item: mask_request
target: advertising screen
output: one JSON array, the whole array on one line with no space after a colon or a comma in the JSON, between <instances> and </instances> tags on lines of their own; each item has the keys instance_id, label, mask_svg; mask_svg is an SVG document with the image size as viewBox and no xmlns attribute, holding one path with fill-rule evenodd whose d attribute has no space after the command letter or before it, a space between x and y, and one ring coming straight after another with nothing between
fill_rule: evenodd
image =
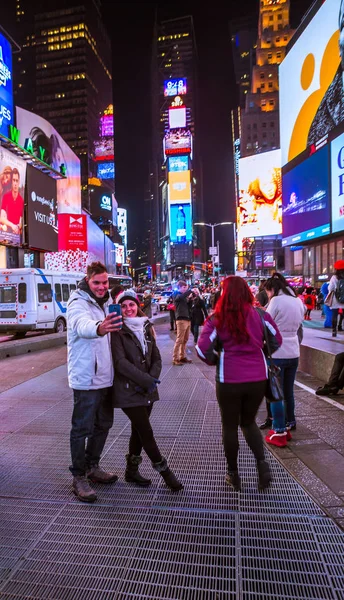
<instances>
[{"instance_id":1,"label":"advertising screen","mask_svg":"<svg viewBox=\"0 0 344 600\"><path fill-rule=\"evenodd\" d=\"M59 227L58 232L58 248L59 252L64 251L76 251L87 252L87 224L86 215L83 214L79 215L62 213L58 217L58 223Z\"/></svg>"},{"instance_id":2,"label":"advertising screen","mask_svg":"<svg viewBox=\"0 0 344 600\"><path fill-rule=\"evenodd\" d=\"M17 246L22 244L23 240L23 229L25 188L26 172L26 162L12 153L0 146L0 243Z\"/></svg>"},{"instance_id":3,"label":"advertising screen","mask_svg":"<svg viewBox=\"0 0 344 600\"><path fill-rule=\"evenodd\" d=\"M114 138L109 138L104 137L94 142L94 150L95 160L97 161L114 159Z\"/></svg>"},{"instance_id":4,"label":"advertising screen","mask_svg":"<svg viewBox=\"0 0 344 600\"><path fill-rule=\"evenodd\" d=\"M125 257L124 246L116 243L115 246L115 252L116 260L116 264L124 264L125 260Z\"/></svg>"},{"instance_id":5,"label":"advertising screen","mask_svg":"<svg viewBox=\"0 0 344 600\"><path fill-rule=\"evenodd\" d=\"M170 108L169 111L169 127L170 129L181 128L185 128L186 126L186 107L179 107L177 108Z\"/></svg>"},{"instance_id":6,"label":"advertising screen","mask_svg":"<svg viewBox=\"0 0 344 600\"><path fill-rule=\"evenodd\" d=\"M54 252L58 250L57 201L57 197L56 180L43 173L32 166L27 166L27 210L28 242L31 247Z\"/></svg>"},{"instance_id":7,"label":"advertising screen","mask_svg":"<svg viewBox=\"0 0 344 600\"><path fill-rule=\"evenodd\" d=\"M102 163L97 165L97 178L105 180L110 179L114 179L115 177L115 166L113 162L109 162L105 163Z\"/></svg>"},{"instance_id":8,"label":"advertising screen","mask_svg":"<svg viewBox=\"0 0 344 600\"><path fill-rule=\"evenodd\" d=\"M178 78L180 79L175 79L165 80L164 83L164 96L167 97L172 96L183 95L187 93L187 82L186 78Z\"/></svg>"},{"instance_id":9,"label":"advertising screen","mask_svg":"<svg viewBox=\"0 0 344 600\"><path fill-rule=\"evenodd\" d=\"M95 261L100 261L104 263L105 253L105 240L104 242L105 235L103 232L92 219L89 214L87 217L87 237L88 255L88 259L89 263Z\"/></svg>"},{"instance_id":10,"label":"advertising screen","mask_svg":"<svg viewBox=\"0 0 344 600\"><path fill-rule=\"evenodd\" d=\"M297 40L279 67L280 105L280 130L282 157L282 167L310 145L317 142L332 129L343 121L344 113L342 106L343 84L343 69L340 63L340 54L344 60L344 44L342 40L339 45L339 27L344 27L343 11L340 12L341 0L326 0Z\"/></svg>"},{"instance_id":11,"label":"advertising screen","mask_svg":"<svg viewBox=\"0 0 344 600\"><path fill-rule=\"evenodd\" d=\"M53 167L56 171L60 171L61 164L64 164L66 168L66 178L57 181L57 191L58 213L72 213L77 214L81 213L81 190L80 167L80 160L50 123L41 117L24 109L17 107L16 111L17 127L20 132L19 143L23 146L27 138L31 138L35 152L39 157L39 145L44 149L44 161L49 165Z\"/></svg>"},{"instance_id":12,"label":"advertising screen","mask_svg":"<svg viewBox=\"0 0 344 600\"><path fill-rule=\"evenodd\" d=\"M117 226L119 234L122 237L125 248L127 245L127 210L123 208L118 208L117 211Z\"/></svg>"},{"instance_id":13,"label":"advertising screen","mask_svg":"<svg viewBox=\"0 0 344 600\"><path fill-rule=\"evenodd\" d=\"M189 160L187 156L178 156L174 157L169 157L168 160L168 170L169 172L174 171L187 171L189 168Z\"/></svg>"},{"instance_id":14,"label":"advertising screen","mask_svg":"<svg viewBox=\"0 0 344 600\"><path fill-rule=\"evenodd\" d=\"M282 231L282 191L281 182L280 149L251 156L239 160L239 192L237 222L238 236L238 242L241 248L242 239L270 235L279 235Z\"/></svg>"},{"instance_id":15,"label":"advertising screen","mask_svg":"<svg viewBox=\"0 0 344 600\"><path fill-rule=\"evenodd\" d=\"M192 142L191 140L192 136L190 130L181 129L177 129L172 131L167 132L164 139L165 151L165 155L186 154L190 154L192 147Z\"/></svg>"},{"instance_id":16,"label":"advertising screen","mask_svg":"<svg viewBox=\"0 0 344 600\"><path fill-rule=\"evenodd\" d=\"M112 193L103 187L95 187L90 189L90 204L91 212L94 217L103 217L108 220L112 222Z\"/></svg>"},{"instance_id":17,"label":"advertising screen","mask_svg":"<svg viewBox=\"0 0 344 600\"><path fill-rule=\"evenodd\" d=\"M320 237L330 233L330 212L329 189L328 158L329 147L325 146L283 176L283 234L282 245L285 246Z\"/></svg>"},{"instance_id":18,"label":"advertising screen","mask_svg":"<svg viewBox=\"0 0 344 600\"><path fill-rule=\"evenodd\" d=\"M192 231L191 208L190 203L185 205L174 205L170 206L170 238L172 242L177 243L184 243L192 241Z\"/></svg>"},{"instance_id":19,"label":"advertising screen","mask_svg":"<svg viewBox=\"0 0 344 600\"><path fill-rule=\"evenodd\" d=\"M101 128L101 136L104 137L112 137L114 134L114 126L113 115L103 115L100 120Z\"/></svg>"},{"instance_id":20,"label":"advertising screen","mask_svg":"<svg viewBox=\"0 0 344 600\"><path fill-rule=\"evenodd\" d=\"M168 175L168 193L169 203L173 204L177 203L182 204L191 202L191 190L190 175L190 171L170 172Z\"/></svg>"},{"instance_id":21,"label":"advertising screen","mask_svg":"<svg viewBox=\"0 0 344 600\"><path fill-rule=\"evenodd\" d=\"M0 35L0 133L8 138L8 126L13 123L13 98L12 75L12 50L9 42L1 32Z\"/></svg>"},{"instance_id":22,"label":"advertising screen","mask_svg":"<svg viewBox=\"0 0 344 600\"><path fill-rule=\"evenodd\" d=\"M344 230L344 133L331 143L331 174L332 210L332 232L335 233Z\"/></svg>"}]
</instances>

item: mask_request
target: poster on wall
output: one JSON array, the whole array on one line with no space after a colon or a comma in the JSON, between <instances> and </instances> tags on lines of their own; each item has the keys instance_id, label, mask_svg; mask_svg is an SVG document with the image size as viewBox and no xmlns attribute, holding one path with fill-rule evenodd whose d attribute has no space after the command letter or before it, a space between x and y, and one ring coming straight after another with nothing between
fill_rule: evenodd
<instances>
[{"instance_id":1,"label":"poster on wall","mask_svg":"<svg viewBox=\"0 0 344 600\"><path fill-rule=\"evenodd\" d=\"M58 213L81 214L81 190L80 167L80 160L50 123L41 117L24 109L16 107L17 128L20 132L19 143L23 147L27 138L31 138L35 154L40 155L39 147L44 148L44 162L53 167L56 171L60 172L61 165L66 166L66 178L57 180L57 191Z\"/></svg>"},{"instance_id":2,"label":"poster on wall","mask_svg":"<svg viewBox=\"0 0 344 600\"><path fill-rule=\"evenodd\" d=\"M23 241L25 184L26 176L26 162L12 153L0 146L0 243L16 246L21 245Z\"/></svg>"},{"instance_id":3,"label":"poster on wall","mask_svg":"<svg viewBox=\"0 0 344 600\"><path fill-rule=\"evenodd\" d=\"M58 232L57 209L57 197L56 180L43 173L32 166L28 166L27 171L27 211L28 241L31 248L37 248L53 252L58 250Z\"/></svg>"},{"instance_id":4,"label":"poster on wall","mask_svg":"<svg viewBox=\"0 0 344 600\"><path fill-rule=\"evenodd\" d=\"M280 149L251 156L239 160L239 194L237 214L238 244L241 249L242 239L273 235L279 235L282 231L282 191L280 157Z\"/></svg>"},{"instance_id":5,"label":"poster on wall","mask_svg":"<svg viewBox=\"0 0 344 600\"><path fill-rule=\"evenodd\" d=\"M326 0L296 41L279 67L280 107L280 133L282 158L282 167L312 144L316 143L344 120L343 103L343 82L344 42L339 32L344 26L344 14L341 0Z\"/></svg>"}]
</instances>

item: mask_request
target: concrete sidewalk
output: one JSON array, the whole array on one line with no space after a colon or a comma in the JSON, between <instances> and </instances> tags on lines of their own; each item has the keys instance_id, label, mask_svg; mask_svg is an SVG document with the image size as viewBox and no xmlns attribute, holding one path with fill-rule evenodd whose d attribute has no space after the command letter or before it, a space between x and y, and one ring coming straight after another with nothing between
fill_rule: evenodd
<instances>
[{"instance_id":1,"label":"concrete sidewalk","mask_svg":"<svg viewBox=\"0 0 344 600\"><path fill-rule=\"evenodd\" d=\"M344 526L344 414L340 407L329 404L301 387L296 390L297 429L288 448L271 453L266 450L273 472L273 484L267 492L258 492L256 471L252 456L241 436L239 463L243 481L243 492L234 493L224 484L225 464L221 439L221 427L214 387L214 370L199 361L190 342L188 351L195 363L181 367L170 366L174 336L168 332L168 325L158 324L157 331L164 364L160 389L161 399L153 409L152 423L159 445L186 489L175 495L167 489L144 455L142 473L152 479L152 487L139 489L123 481L129 432L128 420L121 411L115 410L115 423L108 440L102 465L119 473L117 484L97 488L99 502L91 506L80 504L71 493L69 442L72 395L67 385L64 348L39 352L29 356L8 358L1 363L7 378L0 395L0 599L97 600L152 599L181 600L260 600L305 598L344 600L344 534L338 525Z\"/></svg>"}]
</instances>

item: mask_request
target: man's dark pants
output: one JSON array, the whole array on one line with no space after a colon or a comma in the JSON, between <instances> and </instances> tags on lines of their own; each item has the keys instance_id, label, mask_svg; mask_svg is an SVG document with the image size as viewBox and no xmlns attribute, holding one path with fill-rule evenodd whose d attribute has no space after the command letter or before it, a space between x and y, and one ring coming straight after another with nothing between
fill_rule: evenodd
<instances>
[{"instance_id":1,"label":"man's dark pants","mask_svg":"<svg viewBox=\"0 0 344 600\"><path fill-rule=\"evenodd\" d=\"M331 387L336 387L343 390L344 384L344 353L340 353L335 356L335 360L332 368L329 380L327 385Z\"/></svg>"},{"instance_id":2,"label":"man's dark pants","mask_svg":"<svg viewBox=\"0 0 344 600\"><path fill-rule=\"evenodd\" d=\"M98 465L109 431L113 424L113 417L114 411L112 403L111 387L97 390L73 390L74 396L74 406L72 418L72 427L70 436L70 440L72 463L70 470L73 476L82 476L92 467Z\"/></svg>"}]
</instances>

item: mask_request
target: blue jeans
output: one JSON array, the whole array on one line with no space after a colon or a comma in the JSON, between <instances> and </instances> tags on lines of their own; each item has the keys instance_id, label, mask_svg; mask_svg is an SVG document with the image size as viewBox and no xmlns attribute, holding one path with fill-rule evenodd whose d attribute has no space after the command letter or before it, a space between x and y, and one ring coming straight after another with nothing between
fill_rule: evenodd
<instances>
[{"instance_id":1,"label":"blue jeans","mask_svg":"<svg viewBox=\"0 0 344 600\"><path fill-rule=\"evenodd\" d=\"M86 471L92 467L98 465L109 431L113 424L113 417L114 411L112 403L111 387L97 390L73 390L74 396L74 406L72 418L72 427L70 435L70 441L72 464L69 468L73 476L85 475Z\"/></svg>"},{"instance_id":2,"label":"blue jeans","mask_svg":"<svg viewBox=\"0 0 344 600\"><path fill-rule=\"evenodd\" d=\"M286 422L291 423L295 422L295 410L294 387L294 383L298 366L299 358L282 359L273 359L274 364L282 369L280 373L284 396L284 407L282 402L274 402L270 404L273 422L272 425L273 430L280 432L285 431L286 427Z\"/></svg>"}]
</instances>

